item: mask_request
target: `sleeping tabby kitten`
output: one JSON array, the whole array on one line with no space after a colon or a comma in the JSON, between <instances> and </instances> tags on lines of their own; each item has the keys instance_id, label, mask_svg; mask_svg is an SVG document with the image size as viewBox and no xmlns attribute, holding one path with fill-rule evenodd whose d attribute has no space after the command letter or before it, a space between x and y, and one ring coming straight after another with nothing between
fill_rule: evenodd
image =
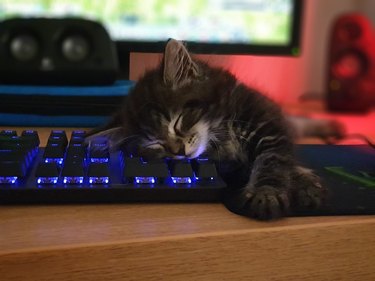
<instances>
[{"instance_id":1,"label":"sleeping tabby kitten","mask_svg":"<svg viewBox=\"0 0 375 281\"><path fill-rule=\"evenodd\" d=\"M219 172L228 185L223 201L228 208L235 213L259 219L272 219L286 215L292 208L318 208L322 203L326 192L317 178L311 171L298 165L293 156L293 141L291 127L279 108L269 99L241 83L231 73L219 68L214 68L192 58L182 43L175 40L171 40L167 43L162 63L157 69L147 72L130 93L120 111L116 113L112 121L96 134L107 135L116 147L122 145L136 149L139 155L145 157L154 157L193 158L205 154L216 160Z\"/></svg>"}]
</instances>

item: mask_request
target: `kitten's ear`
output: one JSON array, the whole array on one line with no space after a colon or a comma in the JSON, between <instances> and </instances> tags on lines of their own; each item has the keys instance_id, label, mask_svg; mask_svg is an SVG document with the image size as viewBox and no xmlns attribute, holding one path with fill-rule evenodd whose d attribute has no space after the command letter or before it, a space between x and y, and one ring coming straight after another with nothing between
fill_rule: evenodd
<instances>
[{"instance_id":1,"label":"kitten's ear","mask_svg":"<svg viewBox=\"0 0 375 281\"><path fill-rule=\"evenodd\" d=\"M195 78L199 75L199 68L197 64L193 61L189 53L183 43L174 39L170 39L167 44L165 49L163 61L163 79L165 84L170 86L174 89L179 88L191 82Z\"/></svg>"}]
</instances>

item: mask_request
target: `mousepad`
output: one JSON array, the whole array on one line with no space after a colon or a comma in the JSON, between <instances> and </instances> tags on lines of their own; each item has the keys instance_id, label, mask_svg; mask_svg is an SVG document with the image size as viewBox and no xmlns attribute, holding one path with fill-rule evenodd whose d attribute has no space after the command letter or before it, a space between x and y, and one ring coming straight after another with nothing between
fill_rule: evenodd
<instances>
[{"instance_id":1,"label":"mousepad","mask_svg":"<svg viewBox=\"0 0 375 281\"><path fill-rule=\"evenodd\" d=\"M297 157L304 165L312 169L321 177L323 182L329 189L329 198L327 206L321 210L311 213L311 211L305 213L301 211L300 215L334 215L357 214L375 214L375 149L366 145L298 145L296 151Z\"/></svg>"}]
</instances>

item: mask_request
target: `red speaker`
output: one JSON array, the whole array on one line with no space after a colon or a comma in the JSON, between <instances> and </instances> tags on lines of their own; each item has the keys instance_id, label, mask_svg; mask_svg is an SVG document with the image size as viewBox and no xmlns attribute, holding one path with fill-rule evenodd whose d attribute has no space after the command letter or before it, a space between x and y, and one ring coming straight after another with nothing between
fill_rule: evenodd
<instances>
[{"instance_id":1,"label":"red speaker","mask_svg":"<svg viewBox=\"0 0 375 281\"><path fill-rule=\"evenodd\" d=\"M368 110L375 105L375 33L370 21L362 15L355 13L343 15L337 18L333 25L331 32L329 46L327 90L327 106L329 110L336 111L342 111L363 112Z\"/></svg>"}]
</instances>

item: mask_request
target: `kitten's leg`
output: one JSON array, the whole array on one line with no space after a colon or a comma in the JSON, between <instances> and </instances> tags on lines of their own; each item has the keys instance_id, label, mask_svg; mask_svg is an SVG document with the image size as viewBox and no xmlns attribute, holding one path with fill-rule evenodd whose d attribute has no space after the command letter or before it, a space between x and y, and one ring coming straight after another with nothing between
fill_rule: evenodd
<instances>
[{"instance_id":1,"label":"kitten's leg","mask_svg":"<svg viewBox=\"0 0 375 281\"><path fill-rule=\"evenodd\" d=\"M318 137L326 140L333 139L337 140L342 139L345 135L345 128L343 124L338 121L334 120L324 119L314 119L309 117L299 116L289 116L287 118L293 129L293 132L296 138L309 137Z\"/></svg>"}]
</instances>

